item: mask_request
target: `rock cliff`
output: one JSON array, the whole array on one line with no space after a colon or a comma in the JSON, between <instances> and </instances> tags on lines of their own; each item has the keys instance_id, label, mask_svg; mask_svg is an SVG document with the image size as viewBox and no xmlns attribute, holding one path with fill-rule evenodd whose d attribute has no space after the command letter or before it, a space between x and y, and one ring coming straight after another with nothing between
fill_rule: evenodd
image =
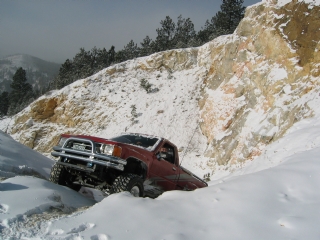
<instances>
[{"instance_id":1,"label":"rock cliff","mask_svg":"<svg viewBox=\"0 0 320 240\"><path fill-rule=\"evenodd\" d=\"M296 122L313 115L312 99L319 97L320 72L320 8L311 1L273 1L262 2L248 8L245 15L234 34L220 37L198 48L182 49L160 52L147 57L132 60L112 66L88 78L80 80L58 91L53 91L35 101L26 109L14 117L8 129L9 133L22 143L43 153L48 154L62 132L91 134L96 136L109 137L124 131L139 132L158 135L171 139L180 149L182 157L186 157L185 164L193 168L212 171L218 166L236 166L261 154L266 145L282 137L289 128ZM142 83L149 83L149 89Z\"/></svg>"},{"instance_id":2,"label":"rock cliff","mask_svg":"<svg viewBox=\"0 0 320 240\"><path fill-rule=\"evenodd\" d=\"M319 86L320 65L319 58L320 25L319 6L313 6L304 2L293 1L281 6L275 1L268 1L254 6L248 9L244 18L233 35L229 39L217 52L213 52L212 58L207 77L204 81L206 88L203 92L203 99L200 104L202 122L201 127L212 147L207 153L210 157L219 163L224 164L229 161L233 163L250 159L260 154L265 145L281 137L292 124L304 118L312 116L312 109L308 107L308 102L303 99L310 95L316 96ZM216 46L215 40L208 45Z\"/></svg>"}]
</instances>

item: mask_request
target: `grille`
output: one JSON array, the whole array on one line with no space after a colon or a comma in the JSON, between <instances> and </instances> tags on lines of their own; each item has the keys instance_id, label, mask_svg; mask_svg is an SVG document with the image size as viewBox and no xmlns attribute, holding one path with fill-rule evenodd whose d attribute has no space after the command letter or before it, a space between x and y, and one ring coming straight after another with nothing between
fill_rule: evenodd
<instances>
[{"instance_id":1,"label":"grille","mask_svg":"<svg viewBox=\"0 0 320 240\"><path fill-rule=\"evenodd\" d=\"M65 146L63 147L66 148L83 152L92 153L90 152L100 153L101 144L99 143L90 144L92 143L90 142L78 140L69 140ZM96 148L95 149L95 151L92 151L92 147Z\"/></svg>"}]
</instances>

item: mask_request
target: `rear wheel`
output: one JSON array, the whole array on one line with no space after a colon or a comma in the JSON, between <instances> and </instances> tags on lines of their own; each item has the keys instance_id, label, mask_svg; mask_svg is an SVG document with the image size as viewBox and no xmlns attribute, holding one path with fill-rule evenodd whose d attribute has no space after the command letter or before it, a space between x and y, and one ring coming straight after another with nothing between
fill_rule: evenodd
<instances>
[{"instance_id":1,"label":"rear wheel","mask_svg":"<svg viewBox=\"0 0 320 240\"><path fill-rule=\"evenodd\" d=\"M118 176L115 180L111 188L111 193L117 193L121 192L126 191L130 192L134 197L143 197L144 193L143 182L142 178L137 175L133 174L125 174Z\"/></svg>"},{"instance_id":2,"label":"rear wheel","mask_svg":"<svg viewBox=\"0 0 320 240\"><path fill-rule=\"evenodd\" d=\"M76 191L79 191L81 187L81 185L73 184L72 178L73 178L66 169L65 167L59 164L55 163L52 168L51 171L49 181L64 186L66 186Z\"/></svg>"}]
</instances>

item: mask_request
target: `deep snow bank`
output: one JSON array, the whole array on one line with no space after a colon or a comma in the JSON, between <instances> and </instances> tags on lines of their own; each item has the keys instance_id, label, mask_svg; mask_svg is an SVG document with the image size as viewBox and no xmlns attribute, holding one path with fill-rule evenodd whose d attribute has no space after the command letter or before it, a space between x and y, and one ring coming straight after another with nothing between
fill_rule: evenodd
<instances>
[{"instance_id":1,"label":"deep snow bank","mask_svg":"<svg viewBox=\"0 0 320 240\"><path fill-rule=\"evenodd\" d=\"M37 230L42 231L44 229L35 227L36 226L41 226L42 222L53 217L56 217L62 214L69 214L82 207L92 206L96 202L93 200L85 197L69 188L54 184L46 180L28 176L19 176L10 178L0 183L0 235L0 239L19 239L23 236L30 236L30 234L38 234ZM32 228L31 233L23 228L27 227Z\"/></svg>"},{"instance_id":2,"label":"deep snow bank","mask_svg":"<svg viewBox=\"0 0 320 240\"><path fill-rule=\"evenodd\" d=\"M51 168L54 162L50 159L31 149L19 143L14 140L8 135L1 131L0 132L0 177L6 178L11 177L18 175L35 175L44 178L48 178L50 173Z\"/></svg>"}]
</instances>

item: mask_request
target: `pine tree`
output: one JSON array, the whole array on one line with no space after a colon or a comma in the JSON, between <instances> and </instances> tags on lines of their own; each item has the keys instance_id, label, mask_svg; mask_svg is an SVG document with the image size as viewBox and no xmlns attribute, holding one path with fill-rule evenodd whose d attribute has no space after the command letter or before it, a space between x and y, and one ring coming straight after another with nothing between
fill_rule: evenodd
<instances>
[{"instance_id":1,"label":"pine tree","mask_svg":"<svg viewBox=\"0 0 320 240\"><path fill-rule=\"evenodd\" d=\"M73 74L74 80L76 80L84 78L93 74L94 72L92 66L92 56L90 51L85 51L85 49L84 48L80 48L80 52L76 54L73 60L73 64L74 68Z\"/></svg>"},{"instance_id":2,"label":"pine tree","mask_svg":"<svg viewBox=\"0 0 320 240\"><path fill-rule=\"evenodd\" d=\"M157 34L155 48L155 52L159 51L163 51L168 50L173 48L173 40L175 33L175 24L169 16L166 16L166 19L161 21L160 23L162 27L157 29L156 28Z\"/></svg>"},{"instance_id":3,"label":"pine tree","mask_svg":"<svg viewBox=\"0 0 320 240\"><path fill-rule=\"evenodd\" d=\"M115 63L115 56L116 54L114 45L113 47L112 45L108 52L108 62L110 66L112 64Z\"/></svg>"},{"instance_id":4,"label":"pine tree","mask_svg":"<svg viewBox=\"0 0 320 240\"><path fill-rule=\"evenodd\" d=\"M202 27L202 29L197 33L197 37L201 42L203 44L211 40L210 37L211 33L212 35L213 29L213 25L208 21L210 20L206 20L204 27Z\"/></svg>"},{"instance_id":5,"label":"pine tree","mask_svg":"<svg viewBox=\"0 0 320 240\"><path fill-rule=\"evenodd\" d=\"M5 116L7 115L9 107L9 93L5 91L6 92L2 92L0 96L0 117Z\"/></svg>"},{"instance_id":6,"label":"pine tree","mask_svg":"<svg viewBox=\"0 0 320 240\"><path fill-rule=\"evenodd\" d=\"M8 114L11 115L16 113L20 111L31 102L34 96L33 91L31 84L27 83L26 72L23 68L20 67L16 72L13 77L13 81L10 85L12 89L12 90L9 96L10 105L8 110Z\"/></svg>"},{"instance_id":7,"label":"pine tree","mask_svg":"<svg viewBox=\"0 0 320 240\"><path fill-rule=\"evenodd\" d=\"M114 61L115 63L119 63L124 61L127 60L126 57L125 51L123 50L119 50L121 51L117 51L115 54Z\"/></svg>"},{"instance_id":8,"label":"pine tree","mask_svg":"<svg viewBox=\"0 0 320 240\"><path fill-rule=\"evenodd\" d=\"M194 29L194 25L190 19L190 18L185 19L180 15L178 18L177 24L176 25L174 37L173 42L175 48L183 48L191 46L188 44L192 41L191 40L195 38L196 34L195 30Z\"/></svg>"},{"instance_id":9,"label":"pine tree","mask_svg":"<svg viewBox=\"0 0 320 240\"><path fill-rule=\"evenodd\" d=\"M140 43L141 46L139 55L142 56L147 56L153 53L153 44L154 44L152 40L149 36L147 36L142 40L144 41Z\"/></svg>"},{"instance_id":10,"label":"pine tree","mask_svg":"<svg viewBox=\"0 0 320 240\"><path fill-rule=\"evenodd\" d=\"M58 76L55 78L52 85L54 85L53 88L58 89L60 89L69 84L73 82L75 78L74 78L73 74L74 68L73 63L71 60L67 59L61 66L59 70Z\"/></svg>"},{"instance_id":11,"label":"pine tree","mask_svg":"<svg viewBox=\"0 0 320 240\"><path fill-rule=\"evenodd\" d=\"M132 39L124 48L123 50L124 52L125 60L132 59L133 59L139 56L139 48L138 50L137 43L136 45Z\"/></svg>"},{"instance_id":12,"label":"pine tree","mask_svg":"<svg viewBox=\"0 0 320 240\"><path fill-rule=\"evenodd\" d=\"M87 76L86 77L91 75L99 71L98 64L98 58L97 60L100 50L95 47L97 46L95 46L91 49L92 50L87 53L89 53L88 64L90 66L88 66L90 70ZM92 72L92 74L89 73Z\"/></svg>"},{"instance_id":13,"label":"pine tree","mask_svg":"<svg viewBox=\"0 0 320 240\"><path fill-rule=\"evenodd\" d=\"M199 31L197 35L199 40L203 43L207 42L221 35L232 34L244 16L245 8L243 5L243 0L222 0L222 5L220 6L221 10L217 12L215 16L212 17L210 22L207 20L203 29Z\"/></svg>"},{"instance_id":14,"label":"pine tree","mask_svg":"<svg viewBox=\"0 0 320 240\"><path fill-rule=\"evenodd\" d=\"M27 98L31 97L32 93L32 88L31 84L27 83L26 72L21 66L16 72L13 77L13 81L10 85L12 89L11 93L10 94L10 101L13 102L19 103L19 104L26 100Z\"/></svg>"},{"instance_id":15,"label":"pine tree","mask_svg":"<svg viewBox=\"0 0 320 240\"><path fill-rule=\"evenodd\" d=\"M95 72L99 72L98 71L109 66L108 52L104 47L102 50L98 50L96 58L97 66L96 64Z\"/></svg>"},{"instance_id":16,"label":"pine tree","mask_svg":"<svg viewBox=\"0 0 320 240\"><path fill-rule=\"evenodd\" d=\"M232 34L237 27L240 21L243 19L246 7L243 6L243 0L223 0L223 2L221 6L221 10L222 14L221 18L217 19L217 26L221 26L222 29L228 34Z\"/></svg>"}]
</instances>

